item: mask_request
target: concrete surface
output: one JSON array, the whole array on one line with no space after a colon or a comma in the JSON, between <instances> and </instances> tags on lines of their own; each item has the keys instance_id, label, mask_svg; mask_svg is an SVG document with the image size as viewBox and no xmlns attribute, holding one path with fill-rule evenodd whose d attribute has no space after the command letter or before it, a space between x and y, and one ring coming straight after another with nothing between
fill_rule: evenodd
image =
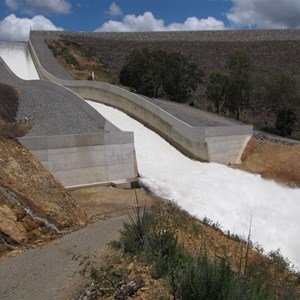
<instances>
[{"instance_id":1,"label":"concrete surface","mask_svg":"<svg viewBox=\"0 0 300 300\"><path fill-rule=\"evenodd\" d=\"M136 181L138 174L135 154L133 133L124 133L108 121L76 94L60 85L44 80L23 80L14 75L4 61L0 57L0 81L13 86L20 92L20 101L18 110L17 119L22 120L26 118L33 123L33 127L21 141L65 187L92 184L103 182L111 182L120 181L127 186Z\"/></svg>"},{"instance_id":2,"label":"concrete surface","mask_svg":"<svg viewBox=\"0 0 300 300\"><path fill-rule=\"evenodd\" d=\"M112 182L122 180L136 181L138 176L137 165L134 144L134 137L132 132L115 132L113 133L102 133L96 134L74 135L45 136L37 137L24 137L19 139L20 141L66 188L81 185L91 185L103 182Z\"/></svg>"}]
</instances>

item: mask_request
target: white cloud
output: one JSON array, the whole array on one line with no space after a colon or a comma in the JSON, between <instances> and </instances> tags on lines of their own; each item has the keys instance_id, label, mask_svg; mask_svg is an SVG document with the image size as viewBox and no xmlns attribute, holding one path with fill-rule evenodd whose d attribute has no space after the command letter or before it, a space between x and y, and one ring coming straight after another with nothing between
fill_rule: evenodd
<instances>
[{"instance_id":1,"label":"white cloud","mask_svg":"<svg viewBox=\"0 0 300 300\"><path fill-rule=\"evenodd\" d=\"M14 10L20 9L23 13L25 13L33 15L38 13L53 14L67 14L69 13L71 9L71 5L68 0L5 0L6 5L11 9Z\"/></svg>"},{"instance_id":2,"label":"white cloud","mask_svg":"<svg viewBox=\"0 0 300 300\"><path fill-rule=\"evenodd\" d=\"M233 6L227 14L227 18L236 26L244 26L262 28L300 28L300 0L232 0Z\"/></svg>"},{"instance_id":3,"label":"white cloud","mask_svg":"<svg viewBox=\"0 0 300 300\"><path fill-rule=\"evenodd\" d=\"M226 29L223 22L212 17L208 17L207 19L199 19L195 17L191 17L187 19L184 23L172 23L166 26L163 19L156 19L151 12L146 12L142 15L126 15L122 21L116 21L110 20L94 31L110 32L149 31L173 31L196 30L219 30Z\"/></svg>"},{"instance_id":4,"label":"white cloud","mask_svg":"<svg viewBox=\"0 0 300 300\"><path fill-rule=\"evenodd\" d=\"M17 41L27 41L29 36L30 29L33 30L48 30L46 31L55 30L63 30L63 28L57 27L48 19L43 16L39 15L35 16L31 19L27 18L19 18L12 14L0 21L0 40Z\"/></svg>"},{"instance_id":5,"label":"white cloud","mask_svg":"<svg viewBox=\"0 0 300 300\"><path fill-rule=\"evenodd\" d=\"M108 13L112 16L119 16L123 14L123 13L120 7L114 2L113 1L109 7L109 9Z\"/></svg>"},{"instance_id":6,"label":"white cloud","mask_svg":"<svg viewBox=\"0 0 300 300\"><path fill-rule=\"evenodd\" d=\"M19 8L19 4L17 0L5 0L5 4L11 9L13 10L17 10Z\"/></svg>"},{"instance_id":7,"label":"white cloud","mask_svg":"<svg viewBox=\"0 0 300 300\"><path fill-rule=\"evenodd\" d=\"M168 30L176 31L191 30L221 30L225 29L225 27L223 21L218 20L213 17L209 17L205 19L199 19L195 17L190 17L183 23L173 23L168 26Z\"/></svg>"}]
</instances>

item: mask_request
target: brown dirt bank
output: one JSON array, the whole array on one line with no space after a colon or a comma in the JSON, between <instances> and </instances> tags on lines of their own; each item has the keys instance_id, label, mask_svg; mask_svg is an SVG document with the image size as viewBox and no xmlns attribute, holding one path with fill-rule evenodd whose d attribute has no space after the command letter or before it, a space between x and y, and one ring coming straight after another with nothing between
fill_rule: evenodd
<instances>
[{"instance_id":1,"label":"brown dirt bank","mask_svg":"<svg viewBox=\"0 0 300 300\"><path fill-rule=\"evenodd\" d=\"M70 195L58 181L17 141L13 139L0 138L0 252L21 245L29 244L38 239L51 236L57 232L56 228L61 231L71 230L85 225L86 217L82 209L78 207Z\"/></svg>"},{"instance_id":2,"label":"brown dirt bank","mask_svg":"<svg viewBox=\"0 0 300 300\"><path fill-rule=\"evenodd\" d=\"M231 167L253 173L259 174L264 178L274 180L292 187L300 187L300 144L291 145L287 145L264 140L262 141L252 138L248 144L242 156L242 165L232 165Z\"/></svg>"}]
</instances>

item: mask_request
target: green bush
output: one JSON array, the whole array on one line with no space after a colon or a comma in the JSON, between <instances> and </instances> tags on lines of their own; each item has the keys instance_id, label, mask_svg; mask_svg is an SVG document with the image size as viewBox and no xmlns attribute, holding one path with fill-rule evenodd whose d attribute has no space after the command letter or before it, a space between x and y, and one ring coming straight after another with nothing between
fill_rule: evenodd
<instances>
[{"instance_id":1,"label":"green bush","mask_svg":"<svg viewBox=\"0 0 300 300\"><path fill-rule=\"evenodd\" d=\"M169 53L161 50L151 51L146 49L132 51L127 60L127 64L123 66L122 70L120 71L119 78L121 84L135 89L137 93L156 98L161 97L165 97L177 102L184 102L188 100L191 94L195 90L203 75L203 72L198 69L196 65L190 62L180 54L176 53Z\"/></svg>"},{"instance_id":2,"label":"green bush","mask_svg":"<svg viewBox=\"0 0 300 300\"><path fill-rule=\"evenodd\" d=\"M138 205L136 210L130 217L130 222L124 222L124 228L121 232L121 241L123 245L124 251L126 253L133 254L137 254L144 250L144 246L149 234L154 222L154 219L152 214L146 212L146 209L141 209Z\"/></svg>"},{"instance_id":3,"label":"green bush","mask_svg":"<svg viewBox=\"0 0 300 300\"><path fill-rule=\"evenodd\" d=\"M147 250L147 255L150 259L153 266L152 277L156 279L160 278L164 276L169 276L174 270L178 266L178 262L184 259L184 250L182 246L178 242L173 233L169 231L165 231L156 233L154 231L149 237L149 247Z\"/></svg>"},{"instance_id":4,"label":"green bush","mask_svg":"<svg viewBox=\"0 0 300 300\"><path fill-rule=\"evenodd\" d=\"M280 135L284 136L291 135L294 129L294 127L297 117L296 113L290 108L283 108L285 109L281 109L277 114L276 122L275 125Z\"/></svg>"},{"instance_id":5,"label":"green bush","mask_svg":"<svg viewBox=\"0 0 300 300\"><path fill-rule=\"evenodd\" d=\"M191 300L224 299L242 299L259 299L264 300L269 299L273 299L273 293L261 283L253 282L232 272L230 265L227 259L223 258L213 261L208 257L206 253L187 257L184 263L178 270L178 274L176 274L176 281L177 283L176 292L177 299Z\"/></svg>"},{"instance_id":6,"label":"green bush","mask_svg":"<svg viewBox=\"0 0 300 300\"><path fill-rule=\"evenodd\" d=\"M177 240L175 233L166 223L166 218L163 214L162 209L158 206L148 211L137 206L136 210L131 216L131 221L124 224L124 229L121 233L121 240L124 252L136 256L141 260L152 265L152 274L153 279L164 278L168 284L174 299L194 300L209 299L273 299L274 295L273 289L263 284L256 275L251 277L251 271L244 275L234 273L231 269L230 263L228 259L224 258L212 260L205 251L195 255L190 255ZM179 211L176 206L172 209L167 205L167 211ZM175 226L175 221L171 219ZM278 258L278 254L273 256Z\"/></svg>"}]
</instances>

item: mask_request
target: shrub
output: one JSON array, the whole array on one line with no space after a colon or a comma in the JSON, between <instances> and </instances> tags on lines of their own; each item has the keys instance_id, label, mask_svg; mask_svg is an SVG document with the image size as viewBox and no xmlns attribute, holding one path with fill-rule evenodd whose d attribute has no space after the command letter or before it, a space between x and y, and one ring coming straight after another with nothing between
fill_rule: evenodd
<instances>
[{"instance_id":1,"label":"shrub","mask_svg":"<svg viewBox=\"0 0 300 300\"><path fill-rule=\"evenodd\" d=\"M218 113L220 112L226 100L226 91L228 84L229 78L227 74L222 72L218 70L215 70L210 74L209 81L206 86L206 96L207 100L214 103L215 108L215 112ZM210 110L207 111L212 111L212 109Z\"/></svg>"},{"instance_id":2,"label":"shrub","mask_svg":"<svg viewBox=\"0 0 300 300\"><path fill-rule=\"evenodd\" d=\"M27 134L32 127L34 125L30 122L24 122L20 121L16 122L1 122L0 120L0 137L6 137L10 138L17 137L21 137Z\"/></svg>"},{"instance_id":3,"label":"shrub","mask_svg":"<svg viewBox=\"0 0 300 300\"><path fill-rule=\"evenodd\" d=\"M205 251L194 255L189 254L182 245L178 243L174 229L170 228L163 213L162 209L158 206L148 211L137 206L136 211L132 214L130 222L124 224L124 229L121 233L121 239L123 246L124 252L132 255L136 255L139 259L152 265L152 270L151 274L154 279L164 278L167 282L174 299L194 300L211 299L273 299L274 293L272 289L266 286L259 280L249 272L243 275L234 273L231 269L230 262L226 257L218 259L212 260ZM166 209L174 214L180 212L178 207L171 208L170 205L166 205ZM176 223L172 216L171 222L176 228Z\"/></svg>"},{"instance_id":4,"label":"shrub","mask_svg":"<svg viewBox=\"0 0 300 300\"><path fill-rule=\"evenodd\" d=\"M297 117L295 112L290 108L283 108L285 109L281 109L277 114L276 122L275 125L280 135L284 136L291 135L293 131L294 127Z\"/></svg>"},{"instance_id":5,"label":"shrub","mask_svg":"<svg viewBox=\"0 0 300 300\"><path fill-rule=\"evenodd\" d=\"M120 83L124 85L135 89L136 92L151 97L166 97L173 101L184 102L188 100L191 94L195 90L203 75L203 72L198 69L196 65L191 63L179 53L170 53L159 50L155 51L151 51L146 49L132 51L127 60L127 64L121 69L119 76Z\"/></svg>"}]
</instances>

